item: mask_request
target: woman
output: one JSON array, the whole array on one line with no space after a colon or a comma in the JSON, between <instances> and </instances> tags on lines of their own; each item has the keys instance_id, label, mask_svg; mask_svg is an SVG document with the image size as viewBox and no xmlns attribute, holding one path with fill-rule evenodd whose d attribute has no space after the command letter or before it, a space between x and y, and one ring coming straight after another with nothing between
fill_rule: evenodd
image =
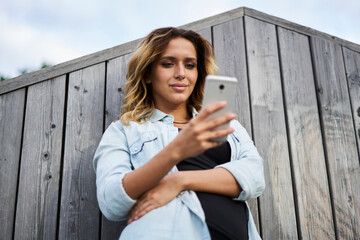
<instances>
[{"instance_id":1,"label":"woman","mask_svg":"<svg viewBox=\"0 0 360 240\"><path fill-rule=\"evenodd\" d=\"M205 78L209 74L214 74L217 68L214 61L212 45L195 32L176 28L161 28L153 31L142 41L129 63L127 77L126 89L121 119L111 124L105 132L94 157L94 167L96 172L97 196L101 212L110 220L118 221L128 219L128 224L119 239L211 239L256 239L260 238L256 230L250 211L244 201L258 197L264 191L263 161L245 130L235 118L233 112L206 122L207 116L225 106L226 102L215 102L200 111ZM221 144L210 140L227 135L228 142ZM214 131L214 127L230 122L230 128Z\"/></svg>"}]
</instances>

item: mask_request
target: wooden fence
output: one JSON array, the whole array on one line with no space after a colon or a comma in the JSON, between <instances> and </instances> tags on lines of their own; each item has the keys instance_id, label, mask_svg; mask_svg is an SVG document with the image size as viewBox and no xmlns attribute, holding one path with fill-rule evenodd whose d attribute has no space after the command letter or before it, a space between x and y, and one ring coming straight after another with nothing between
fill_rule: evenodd
<instances>
[{"instance_id":1,"label":"wooden fence","mask_svg":"<svg viewBox=\"0 0 360 240\"><path fill-rule=\"evenodd\" d=\"M360 112L360 46L356 44L247 8L241 8L183 26L199 32L213 44L221 74L239 78L236 101L238 118L252 137L265 162L266 190L260 198L250 201L251 210L263 239L360 239L360 171L359 162ZM6 81L0 83L0 239L116 239L125 224L107 221L100 213L96 199L95 176L92 166L92 157L104 130L120 112L122 95L122 85L125 81L126 65L139 40L122 45Z\"/></svg>"}]
</instances>

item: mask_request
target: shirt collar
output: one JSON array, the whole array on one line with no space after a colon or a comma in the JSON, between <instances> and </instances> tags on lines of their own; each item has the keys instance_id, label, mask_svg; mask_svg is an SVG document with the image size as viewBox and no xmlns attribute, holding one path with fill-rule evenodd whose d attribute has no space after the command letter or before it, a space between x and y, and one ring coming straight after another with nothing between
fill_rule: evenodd
<instances>
[{"instance_id":1,"label":"shirt collar","mask_svg":"<svg viewBox=\"0 0 360 240\"><path fill-rule=\"evenodd\" d=\"M165 113L158 109L155 109L153 114L152 115L149 120L153 123L159 121L160 121L165 118L168 117L172 120L170 121L173 122L174 120L173 116ZM193 117L197 116L198 112L197 111L194 107L190 106L190 107L192 110L192 115Z\"/></svg>"}]
</instances>

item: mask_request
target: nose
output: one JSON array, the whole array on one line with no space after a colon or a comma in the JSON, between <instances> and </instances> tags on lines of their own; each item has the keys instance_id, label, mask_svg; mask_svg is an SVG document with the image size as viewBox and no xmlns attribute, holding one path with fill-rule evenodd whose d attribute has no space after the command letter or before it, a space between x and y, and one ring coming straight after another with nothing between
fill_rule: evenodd
<instances>
[{"instance_id":1,"label":"nose","mask_svg":"<svg viewBox=\"0 0 360 240\"><path fill-rule=\"evenodd\" d=\"M185 78L185 67L181 64L180 64L176 67L175 72L175 78L181 80Z\"/></svg>"}]
</instances>

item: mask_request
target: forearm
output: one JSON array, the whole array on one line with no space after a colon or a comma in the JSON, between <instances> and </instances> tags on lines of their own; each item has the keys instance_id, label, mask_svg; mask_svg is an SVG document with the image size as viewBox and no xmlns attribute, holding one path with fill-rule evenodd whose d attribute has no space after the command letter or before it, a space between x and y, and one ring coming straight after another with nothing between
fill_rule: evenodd
<instances>
[{"instance_id":1,"label":"forearm","mask_svg":"<svg viewBox=\"0 0 360 240\"><path fill-rule=\"evenodd\" d=\"M157 185L162 178L180 161L181 161L181 157L175 150L174 144L171 143L141 167L130 172L126 174L123 180L123 185L126 192L132 199L137 199L144 193L152 188Z\"/></svg>"},{"instance_id":2,"label":"forearm","mask_svg":"<svg viewBox=\"0 0 360 240\"><path fill-rule=\"evenodd\" d=\"M233 176L230 172L223 168L216 168L214 169L205 170L187 171L181 171L176 173L178 178L179 178L178 182L182 184L183 190L191 190L201 192L215 193L235 198L238 197L242 189Z\"/></svg>"}]
</instances>

